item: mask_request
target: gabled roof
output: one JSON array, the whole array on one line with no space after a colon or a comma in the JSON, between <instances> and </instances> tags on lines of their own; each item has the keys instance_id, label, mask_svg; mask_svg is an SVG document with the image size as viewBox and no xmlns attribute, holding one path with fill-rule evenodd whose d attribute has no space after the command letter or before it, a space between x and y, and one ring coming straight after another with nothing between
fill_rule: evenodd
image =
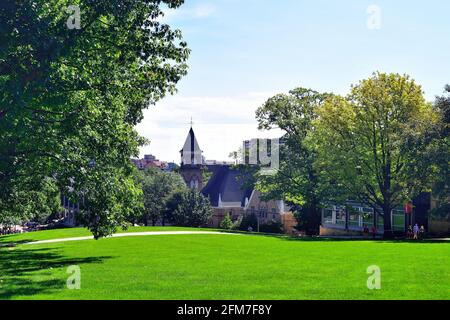
<instances>
[{"instance_id":1,"label":"gabled roof","mask_svg":"<svg viewBox=\"0 0 450 320\"><path fill-rule=\"evenodd\" d=\"M241 170L222 165L216 166L208 166L208 168L213 174L208 183L202 190L202 194L209 199L213 207L219 207L220 201L223 205L230 204L240 204L241 208L245 206L247 198L248 200L252 192L253 188L244 188L243 180L238 178L242 174Z\"/></svg>"}]
</instances>

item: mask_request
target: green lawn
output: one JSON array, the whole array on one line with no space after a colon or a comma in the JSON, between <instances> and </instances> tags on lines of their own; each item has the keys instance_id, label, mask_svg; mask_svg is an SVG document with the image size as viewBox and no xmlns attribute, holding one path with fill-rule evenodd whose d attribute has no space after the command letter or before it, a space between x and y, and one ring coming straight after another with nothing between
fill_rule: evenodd
<instances>
[{"instance_id":1,"label":"green lawn","mask_svg":"<svg viewBox=\"0 0 450 320\"><path fill-rule=\"evenodd\" d=\"M0 299L450 299L450 243L411 243L405 242L300 240L287 238L255 235L164 235L93 240L36 245L19 245L13 248L5 247L0 248ZM45 239L52 237L87 235L78 229L69 229L6 237L0 237L0 242ZM373 291L367 289L367 266L378 265L381 269L382 289ZM66 289L67 268L71 265L79 265L81 269L81 290Z\"/></svg>"},{"instance_id":2,"label":"green lawn","mask_svg":"<svg viewBox=\"0 0 450 320\"><path fill-rule=\"evenodd\" d=\"M43 231L18 234L2 236L0 236L0 244L15 243L24 243L34 241L78 237L92 236L92 233L88 229L84 228L69 228L67 229L55 229ZM144 226L140 227L131 227L124 231L120 229L116 233L132 233L136 232L159 231L183 231L187 230L190 231L194 230L207 231L211 231L211 229L204 229L200 228L196 229L184 227L147 227Z\"/></svg>"}]
</instances>

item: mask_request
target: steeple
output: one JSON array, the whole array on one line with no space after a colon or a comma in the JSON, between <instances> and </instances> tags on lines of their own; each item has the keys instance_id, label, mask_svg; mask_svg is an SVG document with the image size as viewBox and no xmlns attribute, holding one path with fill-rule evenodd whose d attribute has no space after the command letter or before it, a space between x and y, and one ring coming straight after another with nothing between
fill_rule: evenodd
<instances>
[{"instance_id":1,"label":"steeple","mask_svg":"<svg viewBox=\"0 0 450 320\"><path fill-rule=\"evenodd\" d=\"M194 131L192 127L192 119L191 122L191 127L185 142L182 150L180 150L181 158L181 165L202 165L203 161L202 156L202 152L196 139Z\"/></svg>"}]
</instances>

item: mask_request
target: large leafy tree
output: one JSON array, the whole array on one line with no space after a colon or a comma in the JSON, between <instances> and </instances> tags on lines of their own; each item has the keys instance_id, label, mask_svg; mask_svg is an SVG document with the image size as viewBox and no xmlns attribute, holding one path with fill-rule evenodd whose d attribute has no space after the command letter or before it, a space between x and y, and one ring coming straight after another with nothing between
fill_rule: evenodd
<instances>
[{"instance_id":1,"label":"large leafy tree","mask_svg":"<svg viewBox=\"0 0 450 320\"><path fill-rule=\"evenodd\" d=\"M170 214L171 220L175 225L190 227L201 227L206 226L212 215L213 211L209 200L196 190L190 189L180 192L175 192L168 202L167 209L168 213Z\"/></svg>"},{"instance_id":2,"label":"large leafy tree","mask_svg":"<svg viewBox=\"0 0 450 320\"><path fill-rule=\"evenodd\" d=\"M440 117L440 125L435 128L435 130L430 133L435 135L436 139L430 151L430 156L435 166L436 171L433 183L433 196L436 200L437 206L433 212L435 216L448 218L450 215L450 86L446 85L444 96L437 97L435 105L437 111Z\"/></svg>"},{"instance_id":3,"label":"large leafy tree","mask_svg":"<svg viewBox=\"0 0 450 320\"><path fill-rule=\"evenodd\" d=\"M145 142L132 128L143 118L142 110L162 98L167 92L174 93L176 84L186 72L189 52L179 30L173 30L167 25L160 22L163 4L174 9L182 4L181 0L2 0L0 6L0 192L1 210L9 215L21 212L16 201L11 201L15 192L41 191L40 186L45 179L54 179L59 188L75 201L83 201L83 218L96 237L108 235L138 208L128 204L139 201L141 194L133 178L130 157L137 155L139 146ZM68 28L67 21L73 13L67 8L74 4L80 8L80 28Z\"/></svg>"},{"instance_id":4,"label":"large leafy tree","mask_svg":"<svg viewBox=\"0 0 450 320\"><path fill-rule=\"evenodd\" d=\"M159 221L165 222L165 214L167 210L167 204L170 198L176 193L186 191L187 187L183 179L179 174L171 172L166 172L156 169L149 169L142 172L142 187L144 195L144 209L143 214L140 218L146 225L149 221L154 225Z\"/></svg>"},{"instance_id":5,"label":"large leafy tree","mask_svg":"<svg viewBox=\"0 0 450 320\"><path fill-rule=\"evenodd\" d=\"M43 223L47 221L52 216L60 212L61 211L60 202L60 193L55 180L50 178L40 180L40 184L29 189L32 189L27 191L17 189L12 189L7 199L0 198L0 224L5 225L13 225L20 224L22 221L31 219L38 222ZM25 176L23 179L32 183L32 179L28 180ZM13 207L15 211L10 211Z\"/></svg>"},{"instance_id":6,"label":"large leafy tree","mask_svg":"<svg viewBox=\"0 0 450 320\"><path fill-rule=\"evenodd\" d=\"M334 186L343 190L351 197L370 204L378 214L384 218L384 230L386 238L392 236L391 210L430 187L434 172L433 166L427 154L433 140L433 136L428 134L438 122L438 118L431 105L425 101L421 87L408 77L397 74L376 73L371 77L352 87L351 93L345 98L333 96L319 109L319 117L315 124L318 128L317 141L319 156L318 168L322 168L321 174L328 176L335 184Z\"/></svg>"},{"instance_id":7,"label":"large leafy tree","mask_svg":"<svg viewBox=\"0 0 450 320\"><path fill-rule=\"evenodd\" d=\"M313 234L318 233L321 214L320 206L325 196L320 177L314 165L317 156L314 146L308 143L308 136L313 135L315 130L313 122L317 117L317 109L330 94L322 94L309 89L298 88L286 94L280 94L268 99L266 103L256 111L256 116L260 129L270 130L276 128L282 129L285 133L280 151L280 166L275 175L260 175L258 179L257 188L264 194L264 198L277 199L282 199L291 204L295 211L299 229Z\"/></svg>"}]
</instances>

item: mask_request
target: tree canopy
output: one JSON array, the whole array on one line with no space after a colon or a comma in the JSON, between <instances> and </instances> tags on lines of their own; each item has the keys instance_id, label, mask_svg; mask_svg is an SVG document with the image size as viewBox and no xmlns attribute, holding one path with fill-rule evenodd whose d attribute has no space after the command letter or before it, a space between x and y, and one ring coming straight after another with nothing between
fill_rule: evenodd
<instances>
[{"instance_id":1,"label":"tree canopy","mask_svg":"<svg viewBox=\"0 0 450 320\"><path fill-rule=\"evenodd\" d=\"M168 204L168 211L170 212L172 221L175 225L190 227L202 227L206 226L213 213L211 205L208 199L204 197L201 193L193 189L189 189L182 192L174 193Z\"/></svg>"},{"instance_id":2,"label":"tree canopy","mask_svg":"<svg viewBox=\"0 0 450 320\"><path fill-rule=\"evenodd\" d=\"M281 129L286 133L282 139L283 144L280 150L280 166L275 175L262 175L258 177L257 187L263 194L263 198L282 199L288 202L295 210L299 224L298 228L309 233L317 233L320 222L320 205L323 199L324 195L319 176L314 166L317 154L311 144L307 144L307 136L314 134L315 129L312 122L317 118L317 108L325 101L329 94L322 94L313 90L302 88L298 88L286 94L280 94L268 99L266 103L256 111L256 118L259 124L259 129L269 130L275 128Z\"/></svg>"},{"instance_id":3,"label":"tree canopy","mask_svg":"<svg viewBox=\"0 0 450 320\"><path fill-rule=\"evenodd\" d=\"M158 221L165 222L168 202L171 197L176 193L187 191L187 186L183 179L178 173L166 172L156 169L149 169L142 172L142 187L144 195L144 208L143 215L139 218L146 224L150 221L154 226Z\"/></svg>"},{"instance_id":4,"label":"tree canopy","mask_svg":"<svg viewBox=\"0 0 450 320\"><path fill-rule=\"evenodd\" d=\"M433 187L433 195L437 198L439 206L447 206L445 212L446 216L450 214L450 210L448 209L450 201L450 85L447 85L445 89L445 95L437 97L435 105L440 118L440 125L436 127L432 134L435 134L437 138L432 149L432 157L436 168L435 181Z\"/></svg>"},{"instance_id":5,"label":"tree canopy","mask_svg":"<svg viewBox=\"0 0 450 320\"><path fill-rule=\"evenodd\" d=\"M133 213L141 193L134 180L130 158L138 155L138 147L146 142L133 128L143 118L143 110L169 93L174 93L177 82L186 74L189 51L179 32L160 22L163 4L174 9L182 4L183 0L3 0L0 5L0 197L2 215L18 214L21 210L13 194L20 192L41 191L40 186L45 179L53 179L58 188L75 202L83 200L83 218L96 237L107 235L124 222L125 217ZM68 28L67 20L72 18L68 8L71 4L80 8L80 28Z\"/></svg>"},{"instance_id":6,"label":"tree canopy","mask_svg":"<svg viewBox=\"0 0 450 320\"><path fill-rule=\"evenodd\" d=\"M312 90L300 88L270 98L256 113L260 129L280 128L285 132L280 157L280 167L275 175L257 177L257 187L266 198L287 200L295 212L301 230L317 232L320 222L320 207L331 201L343 203L348 200L357 200L372 207L379 217L383 217L385 236L392 236L391 211L421 193L439 185L441 191L448 189L448 124L448 96L439 97L435 106L425 100L421 87L407 75L375 73L370 77L352 86L350 94L344 97L332 94L322 94Z\"/></svg>"},{"instance_id":7,"label":"tree canopy","mask_svg":"<svg viewBox=\"0 0 450 320\"><path fill-rule=\"evenodd\" d=\"M421 87L408 77L397 74L375 73L371 78L363 80L353 87L347 98L336 96L330 98L318 110L319 117L315 124L318 129L315 137L319 153L318 167L323 175L328 176L330 181L334 181L334 186L341 189L349 196L371 205L378 214L384 218L384 229L386 238L392 235L391 210L423 191L430 190L434 171L427 154L433 140L427 135L439 121L431 104L426 102Z\"/></svg>"}]
</instances>

